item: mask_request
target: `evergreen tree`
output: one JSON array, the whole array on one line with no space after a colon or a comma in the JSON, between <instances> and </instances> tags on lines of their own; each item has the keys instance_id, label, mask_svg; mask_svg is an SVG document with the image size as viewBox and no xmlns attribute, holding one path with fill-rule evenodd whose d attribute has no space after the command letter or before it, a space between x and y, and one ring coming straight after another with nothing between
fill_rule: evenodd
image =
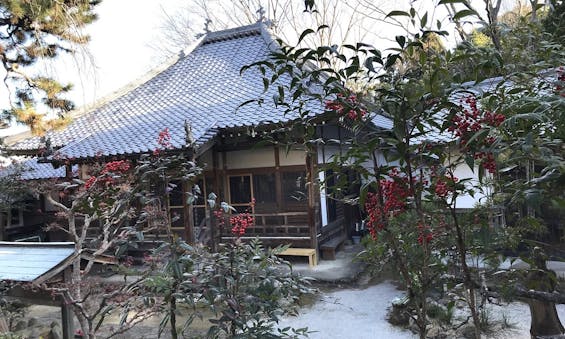
<instances>
[{"instance_id":1,"label":"evergreen tree","mask_svg":"<svg viewBox=\"0 0 565 339\"><path fill-rule=\"evenodd\" d=\"M56 57L61 53L73 53L78 45L85 44L89 38L81 33L81 28L90 23L97 17L92 10L99 0L0 0L0 60L4 69L3 80L10 102L10 107L2 111L3 121L14 116L18 121L29 125L34 133L40 133L46 129L56 127L64 122L64 118L47 121L41 112L46 110L39 107L43 106L57 114L59 118L63 118L65 113L74 108L73 103L63 96L72 88L70 84L64 85L47 76L37 75L29 68L42 59L51 59Z\"/></svg>"}]
</instances>

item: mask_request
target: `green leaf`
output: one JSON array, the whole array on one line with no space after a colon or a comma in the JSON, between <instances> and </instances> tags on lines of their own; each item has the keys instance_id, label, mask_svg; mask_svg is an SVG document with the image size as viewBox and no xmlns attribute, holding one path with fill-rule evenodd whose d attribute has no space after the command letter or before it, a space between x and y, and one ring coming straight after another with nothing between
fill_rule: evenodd
<instances>
[{"instance_id":1,"label":"green leaf","mask_svg":"<svg viewBox=\"0 0 565 339\"><path fill-rule=\"evenodd\" d=\"M426 12L422 18L421 17L420 24L421 28L425 28L427 23L428 17L428 13Z\"/></svg>"},{"instance_id":2,"label":"green leaf","mask_svg":"<svg viewBox=\"0 0 565 339\"><path fill-rule=\"evenodd\" d=\"M374 69L373 63L374 57L369 57L365 60L364 64L366 68L367 68L369 72L375 72L375 67Z\"/></svg>"},{"instance_id":3,"label":"green leaf","mask_svg":"<svg viewBox=\"0 0 565 339\"><path fill-rule=\"evenodd\" d=\"M396 36L395 38L397 42L401 48L404 48L406 42L406 38L403 36Z\"/></svg>"},{"instance_id":4,"label":"green leaf","mask_svg":"<svg viewBox=\"0 0 565 339\"><path fill-rule=\"evenodd\" d=\"M440 5L445 4L453 4L458 3L467 4L467 1L465 0L440 0L438 4Z\"/></svg>"},{"instance_id":5,"label":"green leaf","mask_svg":"<svg viewBox=\"0 0 565 339\"><path fill-rule=\"evenodd\" d=\"M474 172L475 167L474 166L475 160L473 156L471 155L467 155L465 158L465 163L468 165L472 172Z\"/></svg>"},{"instance_id":6,"label":"green leaf","mask_svg":"<svg viewBox=\"0 0 565 339\"><path fill-rule=\"evenodd\" d=\"M186 201L187 205L191 205L193 204L195 200L195 196L192 193L188 192L187 193L186 192L187 196L187 197Z\"/></svg>"},{"instance_id":7,"label":"green leaf","mask_svg":"<svg viewBox=\"0 0 565 339\"><path fill-rule=\"evenodd\" d=\"M215 199L208 199L207 201L209 205L210 209L214 209L216 204L216 203Z\"/></svg>"},{"instance_id":8,"label":"green leaf","mask_svg":"<svg viewBox=\"0 0 565 339\"><path fill-rule=\"evenodd\" d=\"M489 132L489 130L487 129L482 129L475 133L467 142L467 144L470 144L478 138L482 137L483 136L488 134Z\"/></svg>"},{"instance_id":9,"label":"green leaf","mask_svg":"<svg viewBox=\"0 0 565 339\"><path fill-rule=\"evenodd\" d=\"M388 13L386 17L401 16L405 16L410 17L410 14L404 11L400 11L396 10Z\"/></svg>"},{"instance_id":10,"label":"green leaf","mask_svg":"<svg viewBox=\"0 0 565 339\"><path fill-rule=\"evenodd\" d=\"M519 166L517 165L512 165L510 166L509 166L499 170L499 171L497 172L502 173L508 172L516 168L517 167Z\"/></svg>"},{"instance_id":11,"label":"green leaf","mask_svg":"<svg viewBox=\"0 0 565 339\"><path fill-rule=\"evenodd\" d=\"M301 43L304 38L310 34L316 33L315 32L315 31L311 29L307 29L303 31L299 38L297 45Z\"/></svg>"},{"instance_id":12,"label":"green leaf","mask_svg":"<svg viewBox=\"0 0 565 339\"><path fill-rule=\"evenodd\" d=\"M393 66L397 60L402 60L400 56L397 54L392 54L388 56L386 60L385 68L387 68L387 69Z\"/></svg>"},{"instance_id":13,"label":"green leaf","mask_svg":"<svg viewBox=\"0 0 565 339\"><path fill-rule=\"evenodd\" d=\"M478 14L476 11L469 9L465 9L458 12L453 16L453 20L455 20L455 21L468 16L478 16Z\"/></svg>"},{"instance_id":14,"label":"green leaf","mask_svg":"<svg viewBox=\"0 0 565 339\"><path fill-rule=\"evenodd\" d=\"M179 246L183 249L187 251L191 251L193 250L192 246L191 246L185 242L183 241L181 242L180 242Z\"/></svg>"}]
</instances>

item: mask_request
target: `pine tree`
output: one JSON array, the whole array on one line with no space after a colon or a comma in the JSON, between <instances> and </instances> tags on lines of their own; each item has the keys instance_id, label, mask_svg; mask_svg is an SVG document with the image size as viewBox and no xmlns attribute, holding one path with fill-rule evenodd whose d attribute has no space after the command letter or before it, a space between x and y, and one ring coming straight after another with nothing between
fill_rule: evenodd
<instances>
[{"instance_id":1,"label":"pine tree","mask_svg":"<svg viewBox=\"0 0 565 339\"><path fill-rule=\"evenodd\" d=\"M95 20L96 16L93 12L94 7L100 0L0 0L0 60L4 69L3 81L9 95L10 107L2 111L3 120L13 117L29 126L34 133L39 134L49 128L53 128L64 123L64 114L74 108L74 104L63 96L72 88L70 84L65 85L61 84L51 77L33 74L31 67L42 59L52 59L63 53L73 53L77 47L88 42L88 36L81 33L81 28ZM56 114L59 119L46 120L44 113L46 108Z\"/></svg>"}]
</instances>

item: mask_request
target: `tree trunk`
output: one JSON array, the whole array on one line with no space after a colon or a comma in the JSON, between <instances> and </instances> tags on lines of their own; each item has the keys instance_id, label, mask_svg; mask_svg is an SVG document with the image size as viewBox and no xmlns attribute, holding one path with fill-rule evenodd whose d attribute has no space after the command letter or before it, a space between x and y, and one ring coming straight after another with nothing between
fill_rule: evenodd
<instances>
[{"instance_id":1,"label":"tree trunk","mask_svg":"<svg viewBox=\"0 0 565 339\"><path fill-rule=\"evenodd\" d=\"M535 300L529 300L529 304L531 315L531 325L530 332L533 339L542 338L549 335L552 339L565 338L564 330L557 313L556 308L554 303L546 302Z\"/></svg>"},{"instance_id":2,"label":"tree trunk","mask_svg":"<svg viewBox=\"0 0 565 339\"><path fill-rule=\"evenodd\" d=\"M171 330L170 328L171 338L173 339L177 339L178 337L176 326L176 298L172 295L171 298L169 305L170 318L170 322Z\"/></svg>"},{"instance_id":3,"label":"tree trunk","mask_svg":"<svg viewBox=\"0 0 565 339\"><path fill-rule=\"evenodd\" d=\"M528 302L531 314L531 323L530 334L533 339L548 337L554 339L561 338L565 338L565 330L561 323L555 307L555 303L547 301L543 301L531 299ZM553 292L555 288L555 283L556 279L555 272L548 270L546 263L547 258L540 248L536 247L533 251L534 261L536 267L532 267L527 277L527 288L547 292Z\"/></svg>"},{"instance_id":4,"label":"tree trunk","mask_svg":"<svg viewBox=\"0 0 565 339\"><path fill-rule=\"evenodd\" d=\"M5 317L1 315L0 316L0 333L5 333L10 332L10 329L7 322ZM0 306L0 315L2 311L2 310Z\"/></svg>"}]
</instances>

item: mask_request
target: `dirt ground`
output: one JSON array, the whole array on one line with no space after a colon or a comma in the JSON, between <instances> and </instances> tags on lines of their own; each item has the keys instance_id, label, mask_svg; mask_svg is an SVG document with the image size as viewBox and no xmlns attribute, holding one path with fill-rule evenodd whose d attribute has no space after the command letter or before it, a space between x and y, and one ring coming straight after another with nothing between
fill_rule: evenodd
<instances>
[{"instance_id":1,"label":"dirt ground","mask_svg":"<svg viewBox=\"0 0 565 339\"><path fill-rule=\"evenodd\" d=\"M392 326L386 319L387 308L393 299L404 294L392 283L388 281L372 283L364 286L355 286L323 287L321 292L305 301L298 317L284 317L279 325L282 328L288 326L296 328L307 327L312 332L309 337L315 339L365 339L383 338L392 339L417 338L415 334L407 330ZM527 304L515 302L503 305L489 305L488 316L493 326L493 332L487 334L484 338L493 339L529 339L530 314ZM152 338L158 338L158 330L161 317L153 317L116 338L129 338L133 339ZM36 318L38 322L48 326L54 319L60 321L59 308L43 306L30 306L25 318ZM207 320L195 319L190 331L185 334L184 338L199 338L203 336L210 325ZM107 329L119 322L118 316L109 317L105 325ZM561 319L565 319L565 304L557 307ZM167 329L160 338L171 338ZM184 320L181 316L179 324ZM103 331L100 337L105 337Z\"/></svg>"}]
</instances>

